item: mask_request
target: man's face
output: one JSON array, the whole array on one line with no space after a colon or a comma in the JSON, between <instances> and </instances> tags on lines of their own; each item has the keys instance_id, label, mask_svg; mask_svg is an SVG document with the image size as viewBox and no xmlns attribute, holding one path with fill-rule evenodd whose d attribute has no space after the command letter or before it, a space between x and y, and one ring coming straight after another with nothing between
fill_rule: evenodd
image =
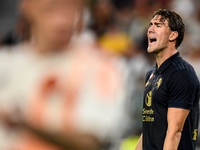
<instances>
[{"instance_id":1,"label":"man's face","mask_svg":"<svg viewBox=\"0 0 200 150\"><path fill-rule=\"evenodd\" d=\"M170 40L169 42L169 37L172 31L171 31L169 26L168 25L168 21L166 20L162 22L160 20L161 16L157 15L151 20L151 22L149 24L149 28L147 33L148 37L148 47L147 51L150 53L154 53L156 54L165 49L168 47Z\"/></svg>"},{"instance_id":2,"label":"man's face","mask_svg":"<svg viewBox=\"0 0 200 150\"><path fill-rule=\"evenodd\" d=\"M77 11L78 9L76 0L30 0L31 2L31 11L30 9L32 27L33 27L34 34L41 39L41 38L45 38L48 42L50 44L54 45L55 48L61 48L68 43L74 29L74 26L78 15Z\"/></svg>"}]
</instances>

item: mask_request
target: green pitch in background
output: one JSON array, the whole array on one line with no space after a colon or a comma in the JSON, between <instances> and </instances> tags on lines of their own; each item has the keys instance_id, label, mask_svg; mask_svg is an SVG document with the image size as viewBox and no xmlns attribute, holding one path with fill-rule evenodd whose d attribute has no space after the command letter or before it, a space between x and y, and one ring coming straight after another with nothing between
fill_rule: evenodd
<instances>
[{"instance_id":1,"label":"green pitch in background","mask_svg":"<svg viewBox=\"0 0 200 150\"><path fill-rule=\"evenodd\" d=\"M140 137L141 136L131 136L123 140L122 144L121 142L120 150L134 150L138 141Z\"/></svg>"}]
</instances>

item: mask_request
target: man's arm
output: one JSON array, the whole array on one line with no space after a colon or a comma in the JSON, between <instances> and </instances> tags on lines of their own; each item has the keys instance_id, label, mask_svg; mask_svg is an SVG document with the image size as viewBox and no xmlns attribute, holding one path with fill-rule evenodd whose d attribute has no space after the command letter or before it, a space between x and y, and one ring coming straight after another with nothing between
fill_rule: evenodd
<instances>
[{"instance_id":1,"label":"man's arm","mask_svg":"<svg viewBox=\"0 0 200 150\"><path fill-rule=\"evenodd\" d=\"M181 132L182 132L185 121L190 111L186 109L176 108L168 108L167 120L168 122L168 127L164 144L163 150L177 150L178 148L181 137Z\"/></svg>"},{"instance_id":2,"label":"man's arm","mask_svg":"<svg viewBox=\"0 0 200 150\"><path fill-rule=\"evenodd\" d=\"M135 150L142 150L142 142L143 134L141 134L140 139L139 139L137 144Z\"/></svg>"},{"instance_id":3,"label":"man's arm","mask_svg":"<svg viewBox=\"0 0 200 150\"><path fill-rule=\"evenodd\" d=\"M10 114L7 114L7 113L0 110L0 121L4 122L5 123L10 127L15 127L15 129L18 127L26 130L31 133L36 135L44 140L53 144L63 149L82 150L98 150L100 147L102 143L100 143L98 139L92 135L75 132L72 134L67 135L65 134L57 133L53 133L42 129L36 128L30 124L23 120L19 117L18 119L13 119Z\"/></svg>"},{"instance_id":4,"label":"man's arm","mask_svg":"<svg viewBox=\"0 0 200 150\"><path fill-rule=\"evenodd\" d=\"M21 122L21 127L22 127L32 133L49 142L58 146L63 149L78 150L98 150L100 147L101 146L99 142L94 136L90 135L83 134L79 133L78 132L70 135L64 135L57 133L53 133L46 131L45 131L41 129L34 128L34 127L24 122Z\"/></svg>"}]
</instances>

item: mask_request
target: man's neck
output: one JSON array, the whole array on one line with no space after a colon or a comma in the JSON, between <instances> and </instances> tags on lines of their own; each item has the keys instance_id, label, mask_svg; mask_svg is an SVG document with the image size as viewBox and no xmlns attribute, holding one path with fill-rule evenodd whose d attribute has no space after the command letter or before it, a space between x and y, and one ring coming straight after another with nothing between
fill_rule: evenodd
<instances>
[{"instance_id":1,"label":"man's neck","mask_svg":"<svg viewBox=\"0 0 200 150\"><path fill-rule=\"evenodd\" d=\"M31 45L34 49L37 54L43 55L51 53L55 53L60 52L66 50L66 47L69 45L70 39L64 43L60 44L55 42L54 43L49 41L46 37L41 34L36 30L33 30L32 28L32 33L34 33L32 37Z\"/></svg>"},{"instance_id":2,"label":"man's neck","mask_svg":"<svg viewBox=\"0 0 200 150\"><path fill-rule=\"evenodd\" d=\"M34 49L35 53L39 54L40 55L51 54L52 52L52 54L64 51L65 50L66 50L67 45L65 46L60 47L58 46L53 46L52 43L50 43L44 40L35 39L34 38L32 43L31 41L31 44Z\"/></svg>"},{"instance_id":3,"label":"man's neck","mask_svg":"<svg viewBox=\"0 0 200 150\"><path fill-rule=\"evenodd\" d=\"M155 54L156 58L157 67L159 68L165 60L166 60L173 55L177 53L177 49L173 48L175 49L168 49L158 52L160 53Z\"/></svg>"}]
</instances>

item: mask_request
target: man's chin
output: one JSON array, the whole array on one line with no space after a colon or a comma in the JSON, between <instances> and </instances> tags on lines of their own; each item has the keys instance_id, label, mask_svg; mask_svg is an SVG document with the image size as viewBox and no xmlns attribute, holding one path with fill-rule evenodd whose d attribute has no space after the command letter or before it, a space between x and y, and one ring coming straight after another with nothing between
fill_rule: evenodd
<instances>
[{"instance_id":1,"label":"man's chin","mask_svg":"<svg viewBox=\"0 0 200 150\"><path fill-rule=\"evenodd\" d=\"M154 53L154 49L148 47L147 50L148 53Z\"/></svg>"}]
</instances>

